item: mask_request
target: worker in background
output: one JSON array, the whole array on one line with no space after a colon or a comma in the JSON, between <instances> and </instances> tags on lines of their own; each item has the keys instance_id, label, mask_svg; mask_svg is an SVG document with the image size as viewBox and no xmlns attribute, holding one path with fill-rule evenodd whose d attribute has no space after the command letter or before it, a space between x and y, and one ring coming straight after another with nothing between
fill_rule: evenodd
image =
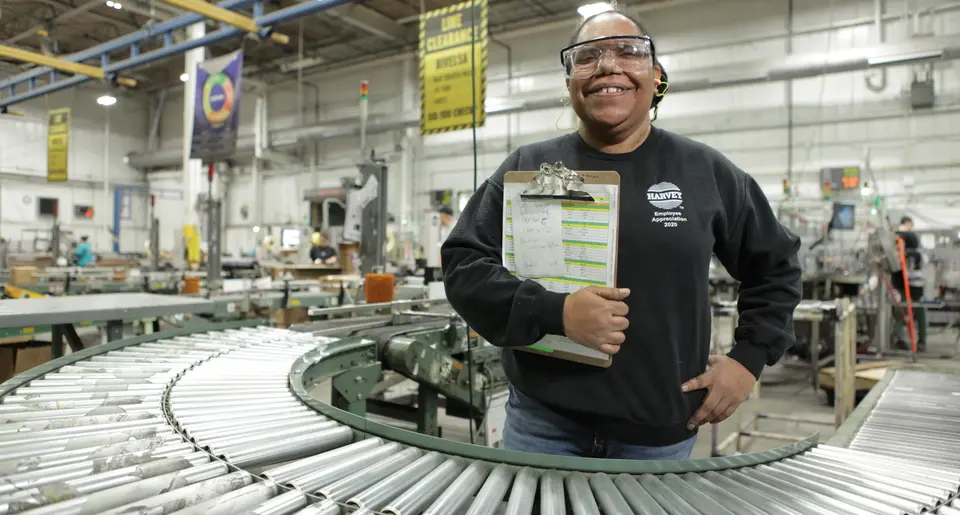
<instances>
[{"instance_id":1,"label":"worker in background","mask_svg":"<svg viewBox=\"0 0 960 515\"><path fill-rule=\"evenodd\" d=\"M74 255L75 261L77 266L82 267L88 266L93 264L95 260L95 256L91 245L88 240L88 236L82 236L81 241L77 246Z\"/></svg>"},{"instance_id":2,"label":"worker in background","mask_svg":"<svg viewBox=\"0 0 960 515\"><path fill-rule=\"evenodd\" d=\"M438 210L440 221L440 242L442 243L448 238L456 223L456 219L454 217L454 213L450 205L442 205Z\"/></svg>"},{"instance_id":3,"label":"worker in background","mask_svg":"<svg viewBox=\"0 0 960 515\"><path fill-rule=\"evenodd\" d=\"M487 341L504 348L503 360L510 387L503 438L505 449L559 455L621 459L688 459L700 424L723 422L748 397L764 367L775 364L794 343L793 313L801 298L800 240L780 224L760 186L753 178L711 147L651 125L650 110L666 91L666 76L656 56L653 42L635 19L615 10L585 18L561 56L570 102L579 119L578 131L516 149L475 192L442 249L446 296L457 312ZM538 170L542 164L559 162L572 170L616 170L620 177L618 288L587 287L570 294L548 291L538 282L513 276L502 264L503 181L507 171ZM740 284L735 344L728 354L710 356L711 324L708 272L712 253ZM548 335L559 335L614 358L606 369L519 350ZM648 189L669 183L683 203L667 209L648 202Z\"/></svg>"},{"instance_id":4,"label":"worker in background","mask_svg":"<svg viewBox=\"0 0 960 515\"><path fill-rule=\"evenodd\" d=\"M909 216L903 216L900 221L900 225L896 232L897 237L902 239L904 243L904 253L907 269L891 273L891 281L894 288L899 292L903 305L902 311L895 307L893 336L896 346L909 350L911 339L905 332L906 325L902 314L907 314L904 275L906 273L912 303L919 303L923 297L923 289L924 277L922 269L923 263L923 257L920 251L920 243L918 235L914 231L914 222ZM917 351L924 351L926 346L926 309L915 304L912 307L917 339Z\"/></svg>"},{"instance_id":5,"label":"worker in background","mask_svg":"<svg viewBox=\"0 0 960 515\"><path fill-rule=\"evenodd\" d=\"M336 264L337 260L337 251L329 245L329 241L325 234L319 231L314 231L311 236L311 241L312 245L310 251L310 259L312 263L330 265Z\"/></svg>"}]
</instances>

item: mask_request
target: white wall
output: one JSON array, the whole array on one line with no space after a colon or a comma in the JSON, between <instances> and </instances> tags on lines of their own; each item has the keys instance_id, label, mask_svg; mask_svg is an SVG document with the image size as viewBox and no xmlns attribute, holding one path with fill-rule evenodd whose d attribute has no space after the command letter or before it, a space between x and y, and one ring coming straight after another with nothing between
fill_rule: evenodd
<instances>
[{"instance_id":1,"label":"white wall","mask_svg":"<svg viewBox=\"0 0 960 515\"><path fill-rule=\"evenodd\" d=\"M904 66L887 69L885 88L872 92L865 84L866 77L878 72L854 72L794 81L791 99L784 82L670 94L661 106L658 125L713 145L757 178L775 204L782 199L782 180L792 167L795 193L814 204L819 203L819 169L824 166L863 165L868 150L875 180L871 186L885 196L890 208L911 210L919 226L960 225L960 208L950 203L960 200L960 152L956 127L960 125L960 64L942 61L934 66L938 106L930 110L912 111L907 94L914 68ZM711 0L643 12L640 17L654 36L659 54L675 82L721 64L721 72L736 73L737 62L783 58L786 54L787 0ZM391 167L390 210L400 217L415 217L426 205L425 192L436 189L473 189L472 134L468 131L419 138L414 132L372 135L370 144L387 157ZM515 35L494 35L513 49L512 81L507 81L506 51L491 42L488 75L488 107L508 100L556 98L564 91L557 51L566 44L574 24ZM371 115L397 116L417 113L416 63L395 59L306 78L319 89L320 122L356 117L359 81L370 80ZM875 9L872 0L806 0L795 2L793 48L796 53L828 53L877 44L877 33L869 21ZM268 177L260 189L264 205L262 221L273 223L302 219L306 212L301 190L351 173L359 144L355 136L319 142L319 160L311 170L279 166L269 173L294 173L296 178ZM575 118L569 108L488 117L486 126L478 131L478 181L495 170L512 147L574 130ZM887 42L905 41L910 24L901 16L909 10L938 6L936 14L921 17L920 29L942 36L960 34L960 11L957 4L931 0L886 0L884 30ZM270 87L270 127L277 128L315 121L314 85L303 86L303 110L299 108L296 82ZM162 134L166 141L179 145L179 108L173 102L165 113ZM250 199L250 180L240 178L229 189L230 195ZM232 217L228 246L242 240L245 222ZM793 100L793 130L788 129L787 103ZM312 164L312 148L304 148L304 168ZM245 101L244 123L249 129L251 103ZM406 191L418 193L412 201Z\"/></svg>"},{"instance_id":2,"label":"white wall","mask_svg":"<svg viewBox=\"0 0 960 515\"><path fill-rule=\"evenodd\" d=\"M78 88L57 93L22 104L12 106L10 110L23 112L24 116L0 115L0 235L12 242L15 251L23 241L23 250L27 252L38 229L40 238L49 239L52 218L38 216L38 197L58 197L61 228L78 236L88 235L96 251L109 252L113 246L109 228L113 226L114 189L116 185L145 185L145 174L124 164L124 157L131 151L145 150L148 116L143 103L135 98L120 96L117 104L107 109L97 104L95 99L103 92L90 88ZM46 183L47 110L70 107L72 112L69 146L69 177L66 183ZM131 205L130 218L121 223L120 251L142 251L147 234L146 203L140 196ZM75 204L94 205L94 216L91 220L73 217ZM109 135L105 131L108 112L110 117ZM110 185L108 192L104 192L104 176ZM109 137L109 154L104 141Z\"/></svg>"}]
</instances>

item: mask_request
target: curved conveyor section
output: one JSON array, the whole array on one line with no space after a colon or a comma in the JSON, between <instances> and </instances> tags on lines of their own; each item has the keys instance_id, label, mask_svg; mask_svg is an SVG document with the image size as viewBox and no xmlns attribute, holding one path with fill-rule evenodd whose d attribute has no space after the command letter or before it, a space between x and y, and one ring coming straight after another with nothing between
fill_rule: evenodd
<instances>
[{"instance_id":1,"label":"curved conveyor section","mask_svg":"<svg viewBox=\"0 0 960 515\"><path fill-rule=\"evenodd\" d=\"M960 415L960 380L950 375L898 372L849 449L815 444L814 438L767 452L683 462L637 462L567 458L516 453L446 441L373 423L313 399L304 385L375 359L371 340L338 340L285 330L257 327L114 342L59 359L0 386L0 514L291 514L383 513L397 515L433 514L656 515L857 515L933 513L958 515Z\"/></svg>"}]
</instances>

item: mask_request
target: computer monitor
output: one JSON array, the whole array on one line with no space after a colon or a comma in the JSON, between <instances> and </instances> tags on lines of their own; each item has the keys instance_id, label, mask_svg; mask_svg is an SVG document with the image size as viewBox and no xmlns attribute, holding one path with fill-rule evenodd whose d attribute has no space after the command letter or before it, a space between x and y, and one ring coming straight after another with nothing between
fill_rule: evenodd
<instances>
[{"instance_id":1,"label":"computer monitor","mask_svg":"<svg viewBox=\"0 0 960 515\"><path fill-rule=\"evenodd\" d=\"M833 230L854 230L855 226L855 204L847 204L835 203L833 209L833 216L831 225Z\"/></svg>"},{"instance_id":2,"label":"computer monitor","mask_svg":"<svg viewBox=\"0 0 960 515\"><path fill-rule=\"evenodd\" d=\"M288 249L297 248L300 246L301 238L301 234L299 229L282 229L280 240L281 248Z\"/></svg>"}]
</instances>

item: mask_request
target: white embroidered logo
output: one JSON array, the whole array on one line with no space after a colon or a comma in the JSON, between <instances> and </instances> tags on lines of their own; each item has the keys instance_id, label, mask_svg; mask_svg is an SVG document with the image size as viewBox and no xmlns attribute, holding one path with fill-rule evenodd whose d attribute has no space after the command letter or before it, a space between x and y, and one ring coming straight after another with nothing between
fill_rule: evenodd
<instances>
[{"instance_id":1,"label":"white embroidered logo","mask_svg":"<svg viewBox=\"0 0 960 515\"><path fill-rule=\"evenodd\" d=\"M660 209L670 210L680 207L682 203L682 191L675 185L668 182L661 182L650 187L647 192L647 198L652 205Z\"/></svg>"},{"instance_id":2,"label":"white embroidered logo","mask_svg":"<svg viewBox=\"0 0 960 515\"><path fill-rule=\"evenodd\" d=\"M662 223L664 227L676 227L678 223L687 221L681 212L683 208L682 205L683 201L682 192L679 187L672 183L666 182L661 182L650 187L647 192L647 199L653 206L664 211L658 211L654 212L652 222L657 223Z\"/></svg>"}]
</instances>

